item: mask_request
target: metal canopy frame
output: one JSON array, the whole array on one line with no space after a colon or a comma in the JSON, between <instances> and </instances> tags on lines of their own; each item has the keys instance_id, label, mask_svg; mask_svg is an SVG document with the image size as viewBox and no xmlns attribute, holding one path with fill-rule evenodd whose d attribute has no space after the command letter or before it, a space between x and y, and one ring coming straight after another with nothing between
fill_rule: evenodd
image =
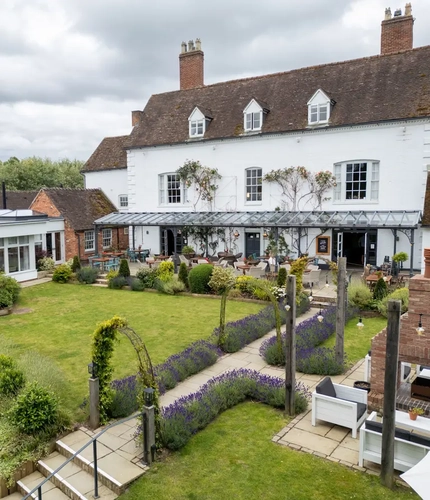
<instances>
[{"instance_id":1,"label":"metal canopy frame","mask_svg":"<svg viewBox=\"0 0 430 500\"><path fill-rule=\"evenodd\" d=\"M411 230L419 227L421 218L421 211L300 211L296 212L282 211L266 211L262 212L172 212L156 213L152 212L136 213L112 213L94 221L94 226L164 226L180 228L185 226L242 227L315 228L345 228L354 229L377 228Z\"/></svg>"}]
</instances>

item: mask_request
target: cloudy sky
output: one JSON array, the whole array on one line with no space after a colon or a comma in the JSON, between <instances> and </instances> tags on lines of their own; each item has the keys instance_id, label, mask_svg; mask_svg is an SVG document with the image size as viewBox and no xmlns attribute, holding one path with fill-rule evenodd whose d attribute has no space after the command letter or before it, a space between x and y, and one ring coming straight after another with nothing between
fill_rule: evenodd
<instances>
[{"instance_id":1,"label":"cloudy sky","mask_svg":"<svg viewBox=\"0 0 430 500\"><path fill-rule=\"evenodd\" d=\"M205 55L205 83L288 70L300 67L379 54L380 24L390 0L151 0L0 0L0 161L15 156L22 158L33 155L86 160L104 137L130 133L132 109L143 109L150 94L179 89L178 58L181 41L200 37ZM430 36L426 30L426 20L430 19L430 0L412 0L415 47L430 44ZM405 4L391 4L392 12Z\"/></svg>"}]
</instances>

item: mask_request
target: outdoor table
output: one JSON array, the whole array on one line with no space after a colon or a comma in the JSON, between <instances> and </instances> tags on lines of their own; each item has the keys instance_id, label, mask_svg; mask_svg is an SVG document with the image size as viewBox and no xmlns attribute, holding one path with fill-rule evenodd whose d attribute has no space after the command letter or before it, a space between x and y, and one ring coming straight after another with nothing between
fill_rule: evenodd
<instances>
[{"instance_id":1,"label":"outdoor table","mask_svg":"<svg viewBox=\"0 0 430 500\"><path fill-rule=\"evenodd\" d=\"M379 277L377 274L371 274L366 277L366 283L371 287L373 287L380 278ZM383 279L387 284L388 286L391 282L392 275L389 276L384 276L382 277Z\"/></svg>"},{"instance_id":2,"label":"outdoor table","mask_svg":"<svg viewBox=\"0 0 430 500\"><path fill-rule=\"evenodd\" d=\"M101 270L104 270L104 267L105 263L110 261L111 259L108 257L103 257L99 258L94 258L91 260L92 268L94 262L100 262L100 266Z\"/></svg>"},{"instance_id":3,"label":"outdoor table","mask_svg":"<svg viewBox=\"0 0 430 500\"><path fill-rule=\"evenodd\" d=\"M430 419L425 417L419 417L414 421L410 419L408 414L409 413L397 410L395 412L395 423L409 430L416 431L423 431L430 434Z\"/></svg>"},{"instance_id":4,"label":"outdoor table","mask_svg":"<svg viewBox=\"0 0 430 500\"><path fill-rule=\"evenodd\" d=\"M160 255L156 255L155 258L155 260L163 261L169 259L170 257L171 256Z\"/></svg>"},{"instance_id":5,"label":"outdoor table","mask_svg":"<svg viewBox=\"0 0 430 500\"><path fill-rule=\"evenodd\" d=\"M243 271L243 275L246 275L246 271L250 269L251 267L250 265L244 264L242 265L236 265L237 269L239 269Z\"/></svg>"}]
</instances>

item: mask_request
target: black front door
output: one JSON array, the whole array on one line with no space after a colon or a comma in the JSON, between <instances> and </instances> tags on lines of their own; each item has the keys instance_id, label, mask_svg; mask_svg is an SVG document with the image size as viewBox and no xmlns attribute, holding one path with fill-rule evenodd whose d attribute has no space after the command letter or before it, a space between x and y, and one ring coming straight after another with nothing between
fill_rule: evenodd
<instances>
[{"instance_id":1,"label":"black front door","mask_svg":"<svg viewBox=\"0 0 430 500\"><path fill-rule=\"evenodd\" d=\"M245 256L248 257L252 255L258 256L261 254L260 245L260 233L247 233L249 232L245 233Z\"/></svg>"}]
</instances>

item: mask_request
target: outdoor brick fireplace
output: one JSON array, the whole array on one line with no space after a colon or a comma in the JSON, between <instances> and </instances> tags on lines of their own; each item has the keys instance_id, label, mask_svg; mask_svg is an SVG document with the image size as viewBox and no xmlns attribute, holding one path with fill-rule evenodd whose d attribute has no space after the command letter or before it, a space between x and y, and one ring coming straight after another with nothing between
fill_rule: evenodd
<instances>
[{"instance_id":1,"label":"outdoor brick fireplace","mask_svg":"<svg viewBox=\"0 0 430 500\"><path fill-rule=\"evenodd\" d=\"M408 313L402 316L400 330L397 405L398 409L407 409L412 406L424 408L426 414L430 416L430 398L425 398L426 393L430 394L430 379L418 378L414 383L418 385L415 390L421 399L411 398L411 383L400 383L400 363L405 362L430 367L430 249L425 249L424 253L426 264L425 274L415 276L410 280L409 289L410 296ZM371 391L368 398L369 406L372 410L383 410L384 379L386 356L386 347L387 331L385 329L372 339L371 356ZM422 326L426 329L423 336L418 335L416 329L420 320L420 314L422 314ZM416 379L415 375L412 380Z\"/></svg>"}]
</instances>

